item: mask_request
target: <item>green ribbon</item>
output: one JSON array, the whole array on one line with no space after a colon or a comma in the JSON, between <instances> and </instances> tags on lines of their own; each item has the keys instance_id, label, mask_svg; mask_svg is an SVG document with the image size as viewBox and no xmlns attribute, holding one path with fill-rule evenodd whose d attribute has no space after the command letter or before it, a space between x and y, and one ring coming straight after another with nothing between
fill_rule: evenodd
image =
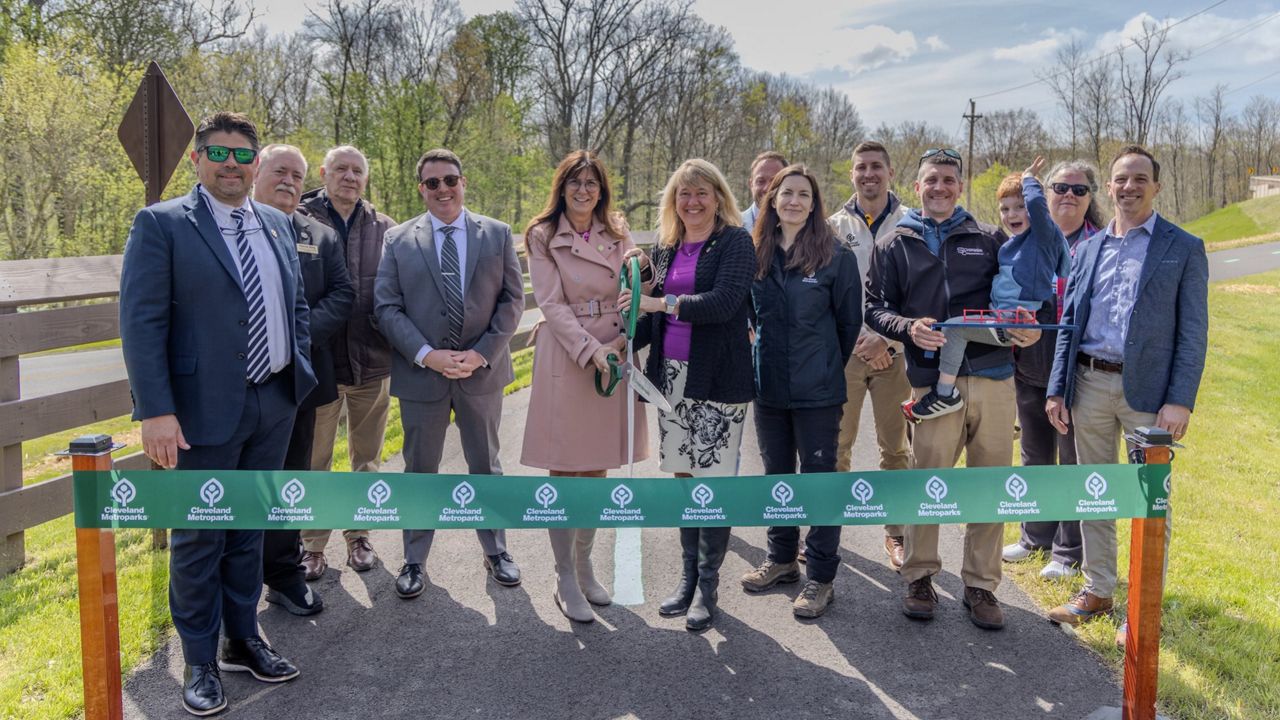
<instances>
[{"instance_id":1,"label":"green ribbon","mask_svg":"<svg viewBox=\"0 0 1280 720\"><path fill-rule=\"evenodd\" d=\"M696 478L606 478L265 471L76 471L73 479L76 527L85 528L297 529L349 528L356 529L547 528L931 524L1164 517L1168 505L1169 465L1094 465L979 468Z\"/></svg>"}]
</instances>

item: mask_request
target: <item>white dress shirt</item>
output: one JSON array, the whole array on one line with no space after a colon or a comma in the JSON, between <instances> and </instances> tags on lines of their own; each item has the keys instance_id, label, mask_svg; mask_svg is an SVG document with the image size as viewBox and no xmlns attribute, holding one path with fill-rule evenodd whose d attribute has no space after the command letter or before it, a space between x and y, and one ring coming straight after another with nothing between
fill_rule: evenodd
<instances>
[{"instance_id":1,"label":"white dress shirt","mask_svg":"<svg viewBox=\"0 0 1280 720\"><path fill-rule=\"evenodd\" d=\"M442 250L445 236L441 229L447 226L455 228L452 235L456 247L460 272L459 284L463 298L465 299L466 285L467 278L465 276L468 241L467 228L468 211L464 208L452 223L446 223L428 212L427 216L433 230L434 244L438 262L443 272ZM425 357L434 349L429 343L425 343L415 358L415 363L425 368Z\"/></svg>"}]
</instances>

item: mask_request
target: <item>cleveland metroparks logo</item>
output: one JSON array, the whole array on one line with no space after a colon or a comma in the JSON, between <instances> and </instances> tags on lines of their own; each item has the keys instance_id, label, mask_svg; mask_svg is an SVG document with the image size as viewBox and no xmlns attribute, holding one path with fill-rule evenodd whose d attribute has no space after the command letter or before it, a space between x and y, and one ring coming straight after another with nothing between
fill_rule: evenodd
<instances>
[{"instance_id":1,"label":"cleveland metroparks logo","mask_svg":"<svg viewBox=\"0 0 1280 720\"><path fill-rule=\"evenodd\" d=\"M199 491L199 497L211 508L215 507L216 503L224 497L225 493L225 489L222 483L215 478L210 478L201 487Z\"/></svg>"},{"instance_id":2,"label":"cleveland metroparks logo","mask_svg":"<svg viewBox=\"0 0 1280 720\"><path fill-rule=\"evenodd\" d=\"M383 480L378 478L369 488L367 492L367 497L377 508L381 508L382 504L391 498L391 487Z\"/></svg>"},{"instance_id":3,"label":"cleveland metroparks logo","mask_svg":"<svg viewBox=\"0 0 1280 720\"><path fill-rule=\"evenodd\" d=\"M293 507L305 497L306 491L304 484L295 477L289 481L281 488L280 495L281 499L291 507Z\"/></svg>"}]
</instances>

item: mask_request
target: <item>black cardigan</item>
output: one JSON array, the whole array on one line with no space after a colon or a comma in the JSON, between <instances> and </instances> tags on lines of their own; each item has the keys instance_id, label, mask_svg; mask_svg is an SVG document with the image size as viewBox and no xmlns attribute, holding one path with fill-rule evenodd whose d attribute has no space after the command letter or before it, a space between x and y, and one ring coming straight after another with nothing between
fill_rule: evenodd
<instances>
[{"instance_id":1,"label":"black cardigan","mask_svg":"<svg viewBox=\"0 0 1280 720\"><path fill-rule=\"evenodd\" d=\"M684 396L690 399L736 404L750 402L754 397L754 382L748 332L751 286L757 265L751 235L742 227L725 227L711 235L701 249L695 269L694 294L681 296L678 318L691 324L690 353ZM637 329L635 348L651 347L645 365L645 376L659 388L665 388L663 344L667 313L657 312L641 316ZM662 298L667 271L674 257L676 248L655 247L651 256L655 281L650 294Z\"/></svg>"}]
</instances>

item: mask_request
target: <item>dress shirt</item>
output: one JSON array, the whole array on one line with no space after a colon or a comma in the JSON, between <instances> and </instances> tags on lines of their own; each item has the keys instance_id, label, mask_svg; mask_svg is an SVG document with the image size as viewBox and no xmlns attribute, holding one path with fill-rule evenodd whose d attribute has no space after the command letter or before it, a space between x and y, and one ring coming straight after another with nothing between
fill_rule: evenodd
<instances>
[{"instance_id":1,"label":"dress shirt","mask_svg":"<svg viewBox=\"0 0 1280 720\"><path fill-rule=\"evenodd\" d=\"M751 206L742 213L743 227L749 232L754 233L754 227L759 211L754 201Z\"/></svg>"},{"instance_id":2,"label":"dress shirt","mask_svg":"<svg viewBox=\"0 0 1280 720\"><path fill-rule=\"evenodd\" d=\"M1130 317L1135 303L1143 265L1158 215L1153 211L1151 215L1142 225L1132 228L1121 237L1114 235L1114 220L1107 226L1100 249L1092 296L1090 314L1079 346L1081 351L1093 357L1112 362L1122 362Z\"/></svg>"},{"instance_id":3,"label":"dress shirt","mask_svg":"<svg viewBox=\"0 0 1280 720\"><path fill-rule=\"evenodd\" d=\"M284 291L280 265L272 244L247 197L239 207L245 210L243 228L257 266L263 297L271 373L281 372L291 361L292 351L288 319L285 313ZM236 208L218 201L201 185L200 192L212 214L238 272L243 276L237 239L236 224L231 215ZM288 307L292 309L292 301Z\"/></svg>"},{"instance_id":4,"label":"dress shirt","mask_svg":"<svg viewBox=\"0 0 1280 720\"><path fill-rule=\"evenodd\" d=\"M442 253L445 236L441 229L446 226L451 226L455 229L452 235L457 251L459 266L463 276L459 278L460 289L465 303L466 281L465 273L468 242L467 227L467 212L465 208L452 223L446 223L428 213L428 219L432 227L434 238L434 244L438 262L443 270ZM415 358L415 363L425 368L425 357L434 349L429 343L425 343ZM487 359L485 359L484 365L487 366Z\"/></svg>"}]
</instances>

